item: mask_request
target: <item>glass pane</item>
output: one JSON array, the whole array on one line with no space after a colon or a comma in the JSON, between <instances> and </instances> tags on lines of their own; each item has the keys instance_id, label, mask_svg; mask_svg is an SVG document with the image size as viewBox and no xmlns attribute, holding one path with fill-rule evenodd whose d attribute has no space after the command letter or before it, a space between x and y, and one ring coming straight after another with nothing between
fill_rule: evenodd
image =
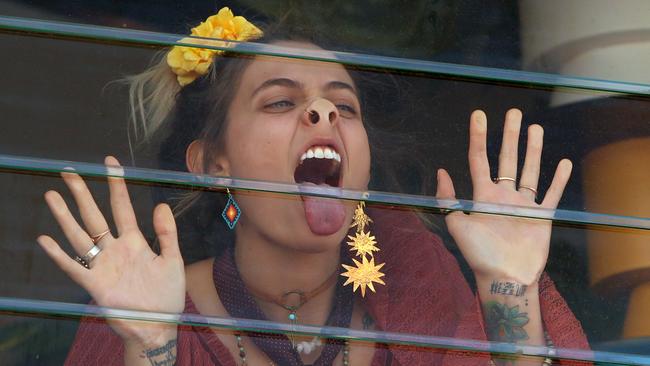
<instances>
[{"instance_id":1,"label":"glass pane","mask_svg":"<svg viewBox=\"0 0 650 366\"><path fill-rule=\"evenodd\" d=\"M312 205L316 216L342 205L348 222L357 201L333 201L323 198L237 189L230 190L242 214L234 235L222 218L228 195L220 188L189 191L182 181L173 186L133 180L128 186L140 228L156 252L159 245L151 224L151 208L162 199L178 204L178 198L189 199L188 192L200 195L196 202L176 218L184 262L188 266L188 294L181 319L166 313L104 309L85 305L90 299L86 292L62 273L33 240L38 234L51 234L71 256L75 253L42 201L42 192L53 189L62 193L77 218L79 213L64 183L54 174L37 175L2 173L3 192L22 192L2 197L12 212L3 214L4 250L3 268L9 269L10 280L4 281L0 306L6 312L31 318L8 318L4 325L11 358L32 357L36 353L62 359L75 332L76 316L136 319L186 324L178 338L184 348L193 342L233 344L240 332L252 355L259 353L251 338L267 338L274 333L286 335L285 346L293 339L304 348L327 340L349 340L352 358L358 360L369 351L372 359L394 357L396 362L435 363L459 350L471 351L462 357L481 358L488 349L497 355L546 355L545 346L520 346L516 349L506 343L486 343L475 290L479 295L530 296L530 303L524 306L532 319L537 300L521 284L495 280L485 288L476 279L466 251L453 239L463 235L447 231L450 216L441 216L438 209L368 202L365 211L372 220L362 232L372 236L364 241L355 227L339 229L335 239L305 243L302 236L324 223L300 216L278 229L279 223ZM643 272L635 269L642 266L649 231L597 225L559 223L553 226L550 256L539 286L542 319L559 357L638 364L649 361L642 345L645 317ZM273 236L292 235L287 244L310 251L279 269L271 253L254 247L238 257L237 250L248 246L238 238L246 226L256 222ZM105 325L87 319L82 326L70 358L84 364L92 357L115 357L111 352L90 355L85 344L96 338L116 347L122 343ZM353 290L353 284L343 285L349 274L362 267L364 256L378 265L385 263L374 278L373 289ZM114 233L118 233L111 218L108 191L104 179L87 177L88 185ZM517 225L527 221L531 231L545 225L543 221L506 216L476 215L475 225L483 220ZM282 277L286 283L301 283L320 267L322 274L305 290L276 291L271 279ZM110 241L96 259L97 267L125 249L124 243ZM319 304L334 303L329 316L349 314L351 321L313 317ZM56 344L39 343L46 333L63 332ZM280 306L301 304L295 313L296 322L290 320L292 312ZM321 263L334 251L333 270ZM52 316L72 317L64 322L49 320ZM596 353L584 350L587 338ZM40 329L37 336L24 333L31 328ZM211 301L216 297L228 312ZM108 244L122 249L110 253ZM322 258L305 267L313 257ZM339 260L351 267L338 267ZM388 352L379 345L389 345ZM204 307L200 316L197 307Z\"/></svg>"},{"instance_id":2,"label":"glass pane","mask_svg":"<svg viewBox=\"0 0 650 366\"><path fill-rule=\"evenodd\" d=\"M362 49L341 41L316 45L290 39L234 43L185 38L181 43L205 48L168 51L183 31L149 28L171 33L133 32L141 27L101 28L91 24L110 25L88 12L87 25L40 22L58 17L2 18L1 44L11 57L0 61L7 73L0 81L3 132L0 136L0 245L6 280L0 284L1 356L15 364L60 362L70 355L73 364L119 362L122 342L102 318L181 324L177 351L181 362L239 362L244 351L252 364L308 364L323 356L322 364L342 364L347 346L351 364L462 364L515 357L538 365L543 357L621 364L649 364L648 283L650 125L646 124L647 90L642 80L613 77L611 82L562 76L562 69L547 75L515 71L519 66L506 66L462 60L444 65L420 60L438 60L418 52L419 42L391 59L403 32ZM187 288L176 282L184 268L151 286L142 275L124 281L129 285L143 281L140 291L118 292L108 299L71 280L34 241L41 234L53 236L69 256L85 254L93 235L101 236L106 225L126 242L140 243L140 256L151 262L161 248L153 228L153 209L163 201L173 206L183 263L187 267ZM74 251L44 201L45 192L58 190L81 224L81 216L59 173L66 171L82 174L108 224L83 222L83 250ZM127 235L113 216L106 176L126 178L137 225L144 235ZM512 132L508 141L519 149L501 155L505 113L513 106L523 111L519 142ZM161 300L140 306L129 293L173 292L174 284L180 287L177 308L159 307ZM536 157L526 148L542 144L539 123L545 131L539 173L523 161ZM475 119L474 139L470 139L470 114L478 108L487 112L487 136L480 136L481 116ZM350 224L361 200L371 221L364 231ZM342 283L360 273L358 267L373 275L373 288ZM84 350L91 340L105 340L106 349L90 356ZM524 1L502 10L522 17L531 4ZM484 140L487 154L468 162L469 140L479 152ZM574 163L564 194L554 177L569 176L565 157ZM130 253L105 247L94 261ZM123 276L143 261L111 267ZM161 363L173 346L151 353ZM46 194L51 205L63 206L55 194ZM110 159L108 168L102 163L106 155L115 156L125 167ZM517 112L509 112L510 126L517 125ZM69 259L73 269L95 274ZM53 5L32 3L34 9L53 9ZM128 77L137 81L129 99ZM143 333L150 327L137 325L129 329ZM231 50L211 60L212 51ZM453 189L440 167L449 171ZM190 294L183 307L184 289Z\"/></svg>"},{"instance_id":3,"label":"glass pane","mask_svg":"<svg viewBox=\"0 0 650 366\"><path fill-rule=\"evenodd\" d=\"M150 31L181 35L188 34L190 26L195 26L222 7L227 6L258 24L280 24L284 27L297 27L332 40L329 49L444 63L487 67L504 70L520 70L597 79L623 81L648 85L644 66L649 52L645 22L650 12L647 2L640 0L618 1L615 12L611 11L611 2L583 0L541 2L525 0L500 1L498 6L475 0L463 0L392 2L359 1L352 3L341 1L321 1L299 2L284 0L265 1L235 0L227 2L201 1L179 4L173 1L156 1L120 2L98 1L80 6L73 1L14 0L0 3L0 15L95 25L120 30ZM565 100L556 100L557 105L566 104Z\"/></svg>"}]
</instances>

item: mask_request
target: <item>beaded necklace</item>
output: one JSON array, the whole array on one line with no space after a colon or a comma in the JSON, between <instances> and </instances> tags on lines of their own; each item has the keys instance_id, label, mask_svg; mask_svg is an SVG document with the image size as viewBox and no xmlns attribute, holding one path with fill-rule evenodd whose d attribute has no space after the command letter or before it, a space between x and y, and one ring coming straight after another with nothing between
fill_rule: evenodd
<instances>
[{"instance_id":1,"label":"beaded necklace","mask_svg":"<svg viewBox=\"0 0 650 366\"><path fill-rule=\"evenodd\" d=\"M242 337L240 333L236 333L235 336L238 349L239 353L239 357L241 362L240 366L248 366L247 362L246 353L244 346L243 347ZM350 348L349 343L346 339L344 347L342 352L343 356L342 355L343 366L350 366L349 360L349 356ZM276 366L274 362L269 361L269 366Z\"/></svg>"}]
</instances>

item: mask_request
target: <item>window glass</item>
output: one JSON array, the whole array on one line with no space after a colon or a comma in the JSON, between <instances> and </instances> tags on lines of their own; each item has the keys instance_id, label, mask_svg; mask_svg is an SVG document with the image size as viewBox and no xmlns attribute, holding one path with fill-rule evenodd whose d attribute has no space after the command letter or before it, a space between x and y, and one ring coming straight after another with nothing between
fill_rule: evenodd
<instances>
[{"instance_id":1,"label":"window glass","mask_svg":"<svg viewBox=\"0 0 650 366\"><path fill-rule=\"evenodd\" d=\"M12 364L85 364L123 359L119 324L147 321L128 329L139 332L178 323L177 344L165 343L147 357L158 363L178 353L179 363L213 363L286 364L345 364L462 364L513 359L537 365L544 357L625 364L648 364L648 284L650 127L645 79L631 66L613 74L605 51L583 48L605 39L619 58L640 33L613 20L601 21L610 34L584 32L576 26L576 38L564 37L555 43L536 21L559 7L554 32L567 23L563 16L586 7L549 2L544 8L530 1L504 2L502 7L481 12L469 2L433 2L369 7L368 3L295 5L285 21L290 33L266 31L268 37L233 43L204 39L181 39L177 45L199 47L170 49L189 28L211 13L199 4L120 5L96 3L75 9L65 2L32 2L6 2L0 6L4 75L0 80L2 131L0 138L0 265L6 276L0 284L0 354ZM138 266L166 261L164 232L177 234L181 255L164 280L134 275ZM242 0L231 5L236 14L272 21L289 12L289 2L254 3ZM77 204L69 187L82 187L85 181L98 207ZM55 252L74 266L63 272L44 249L56 247L46 234L66 252ZM146 299L175 291L179 302L174 309ZM119 200L120 179L124 177L130 198ZM89 353L86 344L101 340L106 347ZM628 1L626 9L642 14L644 6ZM92 236L97 237L98 249L91 254ZM176 225L160 231L165 218ZM603 63L588 68L592 55ZM130 201L134 215L123 215Z\"/></svg>"}]
</instances>

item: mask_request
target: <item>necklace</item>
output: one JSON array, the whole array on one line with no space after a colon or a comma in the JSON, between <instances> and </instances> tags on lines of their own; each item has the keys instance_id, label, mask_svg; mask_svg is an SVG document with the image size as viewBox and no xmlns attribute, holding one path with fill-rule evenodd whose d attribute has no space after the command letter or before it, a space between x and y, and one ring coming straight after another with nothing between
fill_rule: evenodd
<instances>
[{"instance_id":1,"label":"necklace","mask_svg":"<svg viewBox=\"0 0 650 366\"><path fill-rule=\"evenodd\" d=\"M215 259L213 266L213 279L217 293L228 314L234 318L261 320L268 320L258 305L255 299L243 282L237 268L234 258L234 252L232 247L225 250L222 255ZM299 354L286 335L275 333L266 333L250 331L245 333L249 338L275 365L290 366L304 366ZM338 278L331 309L324 326L330 327L349 328L351 320L354 300L353 293L344 289L342 285L345 280L342 276L334 276ZM318 359L313 364L313 366L329 366L340 352L344 351L344 341L339 340L325 339ZM348 262L349 255L343 246L341 252L341 261Z\"/></svg>"},{"instance_id":2,"label":"necklace","mask_svg":"<svg viewBox=\"0 0 650 366\"><path fill-rule=\"evenodd\" d=\"M248 366L247 362L246 353L244 346L243 347L242 337L240 333L235 333L236 341L239 353L239 357L241 362L240 366ZM343 357L342 355L343 366L350 366L349 359L349 354L350 348L349 343L346 339L343 351ZM269 361L269 366L276 366L274 362Z\"/></svg>"},{"instance_id":3,"label":"necklace","mask_svg":"<svg viewBox=\"0 0 650 366\"><path fill-rule=\"evenodd\" d=\"M271 303L283 308L289 312L287 317L294 330L298 322L297 311L305 304L312 299L336 283L338 272L339 274L338 268L322 283L317 287L311 291L307 292L300 290L291 290L277 297L266 294L249 286L246 286L253 297L266 302ZM297 349L293 331L288 335L294 349ZM304 348L307 354L311 353L312 347L308 346L306 347L297 348L300 353ZM289 303L290 297L297 297L298 301L293 305Z\"/></svg>"}]
</instances>

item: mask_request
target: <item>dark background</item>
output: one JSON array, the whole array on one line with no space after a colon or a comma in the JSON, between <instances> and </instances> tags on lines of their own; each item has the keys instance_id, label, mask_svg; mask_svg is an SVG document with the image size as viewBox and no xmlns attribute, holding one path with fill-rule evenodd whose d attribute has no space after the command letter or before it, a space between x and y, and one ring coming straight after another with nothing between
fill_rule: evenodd
<instances>
[{"instance_id":1,"label":"dark background","mask_svg":"<svg viewBox=\"0 0 650 366\"><path fill-rule=\"evenodd\" d=\"M225 3L210 1L38 1L0 1L0 15L6 15L182 34L224 5L257 22L282 21L327 33L338 42L335 50L519 70L521 63L517 1L450 1L264 1L242 0ZM126 89L113 81L144 70L158 49L82 41L55 39L6 33L0 35L1 58L0 97L1 122L0 153L98 163L108 154L116 155L124 164L154 168L153 147L140 149L132 161L126 136L128 115ZM553 108L547 107L553 90L405 73L390 75L378 74L389 81L380 93L386 109L372 112L400 120L399 129L415 132L420 143L409 147L434 171L441 166L447 168L456 182L458 197L472 198L466 160L468 115L477 107L486 111L491 122L489 146L492 162L496 163L503 113L512 106L524 110L524 125L541 122L546 132L544 163L540 187L548 187L556 164L563 156L573 159L576 168L560 208L584 210L582 177L579 163L588 151L607 142L648 133L646 100L620 97ZM87 303L87 295L58 271L35 243L36 235L47 232L63 238L43 203L42 194L50 188L66 192L59 178L0 172L0 270L6 275L0 283L0 296ZM589 288L584 227L556 226L547 270L580 320L593 344L619 339L627 296L605 297ZM6 316L0 318L0 357L12 364L61 364L74 333L76 321L29 319ZM151 193L148 186L129 187L145 231L150 227ZM434 193L435 184L425 187L406 169L401 175L405 184L402 193ZM107 188L102 181L92 181L91 188L107 213ZM452 241L448 238L449 249L458 254Z\"/></svg>"}]
</instances>

